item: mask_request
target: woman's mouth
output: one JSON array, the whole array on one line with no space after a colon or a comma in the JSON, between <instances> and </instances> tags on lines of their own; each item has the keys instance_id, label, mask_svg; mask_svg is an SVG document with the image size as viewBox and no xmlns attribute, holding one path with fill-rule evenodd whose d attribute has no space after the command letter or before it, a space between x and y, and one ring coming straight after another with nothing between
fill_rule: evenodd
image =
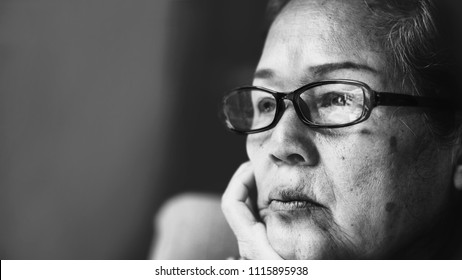
<instances>
[{"instance_id":1,"label":"woman's mouth","mask_svg":"<svg viewBox=\"0 0 462 280\"><path fill-rule=\"evenodd\" d=\"M288 190L284 190L277 192L277 194L270 197L269 205L269 209L273 211L310 211L318 209L325 209L326 207L316 201L305 194L296 190Z\"/></svg>"},{"instance_id":2,"label":"woman's mouth","mask_svg":"<svg viewBox=\"0 0 462 280\"><path fill-rule=\"evenodd\" d=\"M317 208L324 208L322 205L305 200L290 200L286 201L276 200L272 200L269 205L269 209L273 211L294 211L301 210L305 211L309 210L313 210Z\"/></svg>"}]
</instances>

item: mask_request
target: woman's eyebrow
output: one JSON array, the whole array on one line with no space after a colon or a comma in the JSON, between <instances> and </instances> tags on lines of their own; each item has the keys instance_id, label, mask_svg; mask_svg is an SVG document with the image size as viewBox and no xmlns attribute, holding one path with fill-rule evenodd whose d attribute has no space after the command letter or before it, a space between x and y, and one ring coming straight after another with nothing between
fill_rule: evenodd
<instances>
[{"instance_id":1,"label":"woman's eyebrow","mask_svg":"<svg viewBox=\"0 0 462 280\"><path fill-rule=\"evenodd\" d=\"M334 71L341 70L349 69L354 70L364 70L370 72L374 74L378 74L380 72L379 71L367 65L348 61L347 62L331 63L313 66L308 67L308 73L309 73L315 76L322 76Z\"/></svg>"},{"instance_id":2,"label":"woman's eyebrow","mask_svg":"<svg viewBox=\"0 0 462 280\"><path fill-rule=\"evenodd\" d=\"M361 70L370 72L378 75L379 71L370 66L363 64L348 61L344 62L334 63L329 63L313 66L309 66L306 71L309 76L317 77L322 76L335 71L348 69L355 70ZM254 79L261 79L270 80L275 77L275 72L270 69L264 68L262 69L257 69L254 75Z\"/></svg>"},{"instance_id":3,"label":"woman's eyebrow","mask_svg":"<svg viewBox=\"0 0 462 280\"><path fill-rule=\"evenodd\" d=\"M269 69L259 69L255 72L254 77L254 79L265 79L269 80L273 78L274 78L275 74L274 71L273 71Z\"/></svg>"}]
</instances>

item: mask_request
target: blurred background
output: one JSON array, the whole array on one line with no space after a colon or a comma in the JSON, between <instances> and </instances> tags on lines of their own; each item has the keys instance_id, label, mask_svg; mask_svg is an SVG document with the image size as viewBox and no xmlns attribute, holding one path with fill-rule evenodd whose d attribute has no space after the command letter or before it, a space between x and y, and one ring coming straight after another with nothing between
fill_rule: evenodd
<instances>
[{"instance_id":1,"label":"blurred background","mask_svg":"<svg viewBox=\"0 0 462 280\"><path fill-rule=\"evenodd\" d=\"M164 201L181 192L222 193L235 169L246 160L244 138L227 132L217 116L222 93L234 87L249 83L260 54L265 32L264 19L266 0L129 0L0 0L0 259L143 259L148 257L153 235L153 218Z\"/></svg>"}]
</instances>

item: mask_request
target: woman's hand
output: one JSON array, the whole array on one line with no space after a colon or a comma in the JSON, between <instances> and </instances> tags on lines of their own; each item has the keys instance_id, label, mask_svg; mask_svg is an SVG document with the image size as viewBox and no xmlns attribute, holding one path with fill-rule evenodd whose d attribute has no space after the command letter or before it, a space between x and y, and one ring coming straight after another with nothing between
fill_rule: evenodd
<instances>
[{"instance_id":1,"label":"woman's hand","mask_svg":"<svg viewBox=\"0 0 462 280\"><path fill-rule=\"evenodd\" d=\"M222 209L227 220L237 239L239 248L240 256L245 259L282 259L274 250L271 246L267 237L265 225L258 219L251 206L249 194L256 191L256 185L252 166L250 162L246 162L240 166L233 176L225 192L222 197Z\"/></svg>"}]
</instances>

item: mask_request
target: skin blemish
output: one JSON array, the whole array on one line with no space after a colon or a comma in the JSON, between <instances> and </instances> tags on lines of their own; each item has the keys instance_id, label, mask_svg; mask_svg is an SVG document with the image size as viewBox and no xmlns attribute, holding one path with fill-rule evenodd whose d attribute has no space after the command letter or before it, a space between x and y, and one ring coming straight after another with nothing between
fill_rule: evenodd
<instances>
[{"instance_id":1,"label":"skin blemish","mask_svg":"<svg viewBox=\"0 0 462 280\"><path fill-rule=\"evenodd\" d=\"M367 129L364 129L360 130L360 133L363 135L371 135L372 134L371 130Z\"/></svg>"},{"instance_id":2,"label":"skin blemish","mask_svg":"<svg viewBox=\"0 0 462 280\"><path fill-rule=\"evenodd\" d=\"M343 156L340 158L343 160L345 160L345 157Z\"/></svg>"},{"instance_id":3,"label":"skin blemish","mask_svg":"<svg viewBox=\"0 0 462 280\"><path fill-rule=\"evenodd\" d=\"M393 152L396 152L397 150L397 138L394 136L392 136L389 140L390 147Z\"/></svg>"},{"instance_id":4,"label":"skin blemish","mask_svg":"<svg viewBox=\"0 0 462 280\"><path fill-rule=\"evenodd\" d=\"M396 204L392 202L390 202L386 204L385 209L388 213L389 212L393 211L396 206Z\"/></svg>"}]
</instances>

